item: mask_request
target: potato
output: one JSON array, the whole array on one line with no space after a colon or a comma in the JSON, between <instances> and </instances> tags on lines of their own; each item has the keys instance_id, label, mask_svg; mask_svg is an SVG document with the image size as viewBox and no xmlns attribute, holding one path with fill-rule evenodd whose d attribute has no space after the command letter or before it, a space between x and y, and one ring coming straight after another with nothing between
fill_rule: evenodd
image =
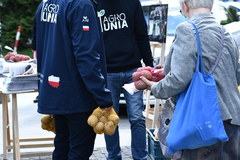
<instances>
[{"instance_id":1,"label":"potato","mask_svg":"<svg viewBox=\"0 0 240 160\"><path fill-rule=\"evenodd\" d=\"M165 77L164 71L162 67L161 69L155 69L152 74L153 76L153 80L152 81L158 82L159 81Z\"/></svg>"},{"instance_id":2,"label":"potato","mask_svg":"<svg viewBox=\"0 0 240 160\"><path fill-rule=\"evenodd\" d=\"M50 127L49 126L48 131L50 131L54 133L55 133L55 127Z\"/></svg>"},{"instance_id":3,"label":"potato","mask_svg":"<svg viewBox=\"0 0 240 160\"><path fill-rule=\"evenodd\" d=\"M133 82L140 80L141 72L135 72L132 74L132 78Z\"/></svg>"},{"instance_id":4,"label":"potato","mask_svg":"<svg viewBox=\"0 0 240 160\"><path fill-rule=\"evenodd\" d=\"M92 114L99 118L100 117L103 115L103 111L99 108L101 107L99 107L95 109Z\"/></svg>"},{"instance_id":5,"label":"potato","mask_svg":"<svg viewBox=\"0 0 240 160\"><path fill-rule=\"evenodd\" d=\"M41 123L41 128L44 130L48 130L49 126L43 123Z\"/></svg>"},{"instance_id":6,"label":"potato","mask_svg":"<svg viewBox=\"0 0 240 160\"><path fill-rule=\"evenodd\" d=\"M140 71L146 70L151 72L152 71L152 67L148 66L144 67L142 67L137 69L137 71L142 72Z\"/></svg>"},{"instance_id":7,"label":"potato","mask_svg":"<svg viewBox=\"0 0 240 160\"><path fill-rule=\"evenodd\" d=\"M115 108L111 108L109 111L110 113L110 115L117 115L117 114L114 109Z\"/></svg>"},{"instance_id":8,"label":"potato","mask_svg":"<svg viewBox=\"0 0 240 160\"><path fill-rule=\"evenodd\" d=\"M90 115L87 121L87 122L90 126L95 127L98 122L99 122L98 117L96 117L96 116L92 114L93 115Z\"/></svg>"},{"instance_id":9,"label":"potato","mask_svg":"<svg viewBox=\"0 0 240 160\"><path fill-rule=\"evenodd\" d=\"M108 110L104 110L103 112L103 116L106 117L107 117L111 114L110 113Z\"/></svg>"},{"instance_id":10,"label":"potato","mask_svg":"<svg viewBox=\"0 0 240 160\"><path fill-rule=\"evenodd\" d=\"M7 53L4 57L4 60L7 61L10 59L10 55L8 54Z\"/></svg>"},{"instance_id":11,"label":"potato","mask_svg":"<svg viewBox=\"0 0 240 160\"><path fill-rule=\"evenodd\" d=\"M152 78L152 73L150 71L144 70L142 72L141 70L141 75L148 79L149 80L153 79Z\"/></svg>"},{"instance_id":12,"label":"potato","mask_svg":"<svg viewBox=\"0 0 240 160\"><path fill-rule=\"evenodd\" d=\"M51 115L43 115L41 119L41 122L45 124L49 124L52 120L52 119Z\"/></svg>"},{"instance_id":13,"label":"potato","mask_svg":"<svg viewBox=\"0 0 240 160\"><path fill-rule=\"evenodd\" d=\"M102 115L99 119L100 122L106 123L108 121L107 117L103 116Z\"/></svg>"},{"instance_id":14,"label":"potato","mask_svg":"<svg viewBox=\"0 0 240 160\"><path fill-rule=\"evenodd\" d=\"M115 132L116 127L112 121L107 121L109 122L105 123L104 128L104 133L108 135L113 135Z\"/></svg>"},{"instance_id":15,"label":"potato","mask_svg":"<svg viewBox=\"0 0 240 160\"><path fill-rule=\"evenodd\" d=\"M21 56L17 55L16 54L14 61L17 62L21 61Z\"/></svg>"},{"instance_id":16,"label":"potato","mask_svg":"<svg viewBox=\"0 0 240 160\"><path fill-rule=\"evenodd\" d=\"M15 56L10 56L9 60L11 61L15 61Z\"/></svg>"},{"instance_id":17,"label":"potato","mask_svg":"<svg viewBox=\"0 0 240 160\"><path fill-rule=\"evenodd\" d=\"M102 134L104 130L104 123L102 122L98 122L94 128L93 128L95 133Z\"/></svg>"},{"instance_id":18,"label":"potato","mask_svg":"<svg viewBox=\"0 0 240 160\"><path fill-rule=\"evenodd\" d=\"M137 80L139 81L134 82L134 87L135 85L136 89L141 90L143 90L147 88L148 87L146 83L141 80Z\"/></svg>"},{"instance_id":19,"label":"potato","mask_svg":"<svg viewBox=\"0 0 240 160\"><path fill-rule=\"evenodd\" d=\"M116 115L109 115L108 117L108 121L111 121L115 124L113 125L117 125L119 122L119 117Z\"/></svg>"},{"instance_id":20,"label":"potato","mask_svg":"<svg viewBox=\"0 0 240 160\"><path fill-rule=\"evenodd\" d=\"M52 120L49 124L49 126L52 130L53 129L55 128L55 124L53 118Z\"/></svg>"},{"instance_id":21,"label":"potato","mask_svg":"<svg viewBox=\"0 0 240 160\"><path fill-rule=\"evenodd\" d=\"M9 52L6 54L9 54L10 56L14 56L18 53L13 52Z\"/></svg>"},{"instance_id":22,"label":"potato","mask_svg":"<svg viewBox=\"0 0 240 160\"><path fill-rule=\"evenodd\" d=\"M23 59L25 60L29 60L31 58L28 56L24 56Z\"/></svg>"}]
</instances>

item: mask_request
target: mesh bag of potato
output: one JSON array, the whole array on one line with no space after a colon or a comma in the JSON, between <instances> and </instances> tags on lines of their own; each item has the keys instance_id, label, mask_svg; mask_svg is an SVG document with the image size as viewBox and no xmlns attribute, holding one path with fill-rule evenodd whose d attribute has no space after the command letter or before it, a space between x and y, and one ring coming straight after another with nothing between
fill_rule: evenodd
<instances>
[{"instance_id":1,"label":"mesh bag of potato","mask_svg":"<svg viewBox=\"0 0 240 160\"><path fill-rule=\"evenodd\" d=\"M112 107L110 110L102 110L99 106L98 109L97 107L89 117L87 123L92 127L93 127L94 132L98 134L100 134L104 133L108 135L113 135L115 132L115 130L119 122L119 118L117 114L116 113Z\"/></svg>"},{"instance_id":2,"label":"mesh bag of potato","mask_svg":"<svg viewBox=\"0 0 240 160\"><path fill-rule=\"evenodd\" d=\"M50 131L54 133L55 133L55 128L53 115L43 115L41 119L41 128L44 130Z\"/></svg>"}]
</instances>

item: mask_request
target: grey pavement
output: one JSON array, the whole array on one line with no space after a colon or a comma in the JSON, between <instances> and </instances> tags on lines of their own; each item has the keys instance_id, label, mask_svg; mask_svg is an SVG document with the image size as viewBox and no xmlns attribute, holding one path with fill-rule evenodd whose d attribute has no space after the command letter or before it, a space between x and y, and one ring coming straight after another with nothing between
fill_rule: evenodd
<instances>
[{"instance_id":1,"label":"grey pavement","mask_svg":"<svg viewBox=\"0 0 240 160\"><path fill-rule=\"evenodd\" d=\"M17 94L18 102L18 108L19 130L19 138L35 138L52 137L55 135L52 133L41 129L40 125L41 114L37 113L37 104L32 102L37 97L37 93L27 93L23 94ZM120 131L120 144L122 151L123 160L132 160L130 145L131 145L131 139L130 126L125 113L122 114L120 114L119 133ZM105 141L103 135L97 135L95 142L95 146L94 149L93 154L89 160L105 160L107 153L105 146ZM27 153L31 153L52 152L53 148L49 147L50 148L40 148L22 149L20 150L21 154ZM51 160L51 156L49 155L47 156L42 156L25 158L21 158L21 160ZM2 140L2 125L0 125L0 160L2 160L3 147ZM12 127L11 122L11 103L9 105L10 127ZM8 152L8 160L12 160L12 152ZM0 103L0 117L2 117L2 106ZM2 118L0 118L0 124L2 124ZM10 102L12 101L10 97Z\"/></svg>"},{"instance_id":2,"label":"grey pavement","mask_svg":"<svg viewBox=\"0 0 240 160\"><path fill-rule=\"evenodd\" d=\"M107 152L105 147L100 147L98 148L94 148L94 149L93 153L89 160L105 160L107 156ZM131 150L129 146L124 146L126 147L121 147L122 149L122 159L125 160L132 160L131 152L130 152ZM40 156L24 158L21 158L21 160L52 160L51 155L47 156ZM12 153L9 153L8 155L8 159L11 160L13 159ZM2 158L1 155L0 158Z\"/></svg>"}]
</instances>

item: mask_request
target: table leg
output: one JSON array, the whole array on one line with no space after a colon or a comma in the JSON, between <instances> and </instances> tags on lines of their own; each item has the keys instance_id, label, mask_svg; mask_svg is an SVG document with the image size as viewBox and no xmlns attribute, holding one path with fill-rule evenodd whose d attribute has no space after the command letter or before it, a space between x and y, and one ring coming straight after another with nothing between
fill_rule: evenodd
<instances>
[{"instance_id":1,"label":"table leg","mask_svg":"<svg viewBox=\"0 0 240 160\"><path fill-rule=\"evenodd\" d=\"M154 128L158 127L157 123L158 121L159 111L160 105L159 107L160 103L160 99L155 99L154 111L153 115L154 115L152 126L152 128Z\"/></svg>"},{"instance_id":2,"label":"table leg","mask_svg":"<svg viewBox=\"0 0 240 160\"><path fill-rule=\"evenodd\" d=\"M2 118L3 126L2 124L3 130L3 158L4 160L7 159L7 135L8 121L7 123L8 119L7 121L8 114L7 110L8 106L8 96L4 94L2 94Z\"/></svg>"},{"instance_id":3,"label":"table leg","mask_svg":"<svg viewBox=\"0 0 240 160\"><path fill-rule=\"evenodd\" d=\"M8 101L9 95L6 95L6 112L7 120L6 118L7 122L7 146L10 146L11 144L10 133L9 118L8 103ZM12 151L10 150L12 149L8 149L8 152Z\"/></svg>"},{"instance_id":4,"label":"table leg","mask_svg":"<svg viewBox=\"0 0 240 160\"><path fill-rule=\"evenodd\" d=\"M14 160L20 160L20 149L19 138L19 134L18 117L17 100L17 96L14 92L12 95L12 118L13 134L13 156Z\"/></svg>"}]
</instances>

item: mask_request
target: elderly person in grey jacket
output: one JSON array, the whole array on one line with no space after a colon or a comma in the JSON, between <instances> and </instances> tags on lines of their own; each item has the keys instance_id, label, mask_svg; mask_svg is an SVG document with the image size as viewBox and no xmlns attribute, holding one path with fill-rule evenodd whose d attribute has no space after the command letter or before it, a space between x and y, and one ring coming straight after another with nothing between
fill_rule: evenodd
<instances>
[{"instance_id":1,"label":"elderly person in grey jacket","mask_svg":"<svg viewBox=\"0 0 240 160\"><path fill-rule=\"evenodd\" d=\"M219 101L226 132L229 137L229 141L225 143L221 142L209 147L205 147L193 150L184 150L182 159L191 160L240 160L240 94L237 87L240 83L240 67L238 46L229 33L225 31L223 48L221 49L221 26L216 22L214 17L211 14L211 9L213 5L213 0L180 0L181 11L184 16L189 18L188 21L181 24L177 27L174 40L170 49L170 51L165 61L164 68L165 78L157 83L152 82L143 77L141 77L144 82L147 83L153 94L157 98L166 99L170 97L174 97L185 90L188 86L195 70L197 54L197 47L196 36L193 28L190 23L194 23L197 27L201 38L203 59L205 70L208 73L217 58L219 49L220 49L223 51L218 65L213 73L216 81Z\"/></svg>"}]
</instances>

